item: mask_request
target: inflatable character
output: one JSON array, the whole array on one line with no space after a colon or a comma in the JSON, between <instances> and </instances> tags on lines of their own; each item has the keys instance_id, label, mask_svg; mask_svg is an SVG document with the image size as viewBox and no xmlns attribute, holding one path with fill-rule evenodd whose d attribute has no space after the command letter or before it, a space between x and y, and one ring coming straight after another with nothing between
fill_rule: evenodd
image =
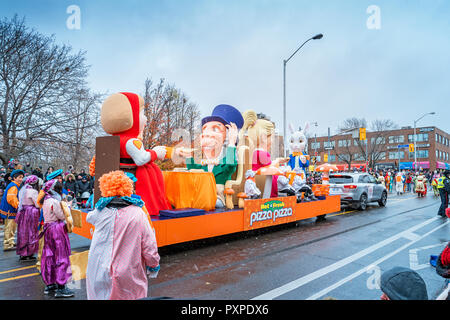
<instances>
[{"instance_id":1,"label":"inflatable character","mask_svg":"<svg viewBox=\"0 0 450 320\"><path fill-rule=\"evenodd\" d=\"M290 168L298 174L302 174L303 173L306 178L306 170L309 166L310 162L309 161L309 156L305 154L305 150L307 143L307 139L305 135L309 128L309 123L306 123L304 130L294 131L292 124L289 124L289 128L291 133L291 136L289 140L289 145L291 152L288 164Z\"/></svg>"},{"instance_id":2,"label":"inflatable character","mask_svg":"<svg viewBox=\"0 0 450 320\"><path fill-rule=\"evenodd\" d=\"M250 150L254 150L251 156L252 162L252 170L255 171L263 167L276 166L276 167L287 162L287 159L283 158L278 158L272 161L270 152L272 144L271 146L272 137L275 132L275 127L273 122L265 119L258 119L256 112L252 110L244 111L243 118L244 116L244 125L241 131L242 136L246 131L250 145ZM278 197L278 186L277 184L278 176L272 176L272 184L270 197Z\"/></svg>"},{"instance_id":3,"label":"inflatable character","mask_svg":"<svg viewBox=\"0 0 450 320\"><path fill-rule=\"evenodd\" d=\"M232 174L236 171L237 163L236 147L239 129L243 126L243 118L241 112L231 105L222 104L215 107L211 115L202 119L202 131L200 141L203 158L200 163L196 163L193 157L186 158L186 163L187 169L201 169L206 172L213 172L216 181L217 191L217 198L216 207L225 207L224 185L226 181L231 180ZM186 156L186 154L179 153L180 156Z\"/></svg>"},{"instance_id":4,"label":"inflatable character","mask_svg":"<svg viewBox=\"0 0 450 320\"><path fill-rule=\"evenodd\" d=\"M146 150L142 141L142 136L147 120L144 111L144 99L135 93L121 92L109 96L103 103L101 111L101 122L104 130L109 134L120 137L120 163L129 166L136 166L136 180L135 193L140 196L144 202L147 210L150 215L159 215L160 210L172 209L166 197L163 176L161 171L155 163L157 159L161 160L172 155L172 148L167 148L163 146L157 146L150 150Z\"/></svg>"}]
</instances>

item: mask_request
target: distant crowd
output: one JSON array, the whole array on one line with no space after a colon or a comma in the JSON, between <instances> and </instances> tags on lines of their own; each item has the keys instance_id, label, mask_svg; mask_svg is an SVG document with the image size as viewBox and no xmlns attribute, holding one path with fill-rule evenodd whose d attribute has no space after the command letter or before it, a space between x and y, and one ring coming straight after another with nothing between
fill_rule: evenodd
<instances>
[{"instance_id":1,"label":"distant crowd","mask_svg":"<svg viewBox=\"0 0 450 320\"><path fill-rule=\"evenodd\" d=\"M81 169L78 173L71 165L59 176L63 185L65 193L76 199L88 199L93 194L94 184L94 178L87 173L85 169ZM2 195L10 181L10 175L13 170L23 170L26 175L34 175L41 179L43 184L47 181L46 177L60 168L54 168L53 166L49 166L44 173L42 166L32 167L29 162L22 163L17 159L11 159L6 167L4 166L0 166L0 196Z\"/></svg>"}]
</instances>

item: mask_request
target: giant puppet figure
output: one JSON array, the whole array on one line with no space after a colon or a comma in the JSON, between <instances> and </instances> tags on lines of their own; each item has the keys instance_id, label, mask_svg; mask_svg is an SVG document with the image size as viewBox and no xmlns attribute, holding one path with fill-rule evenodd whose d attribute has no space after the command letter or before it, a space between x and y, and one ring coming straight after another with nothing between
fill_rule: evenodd
<instances>
[{"instance_id":1,"label":"giant puppet figure","mask_svg":"<svg viewBox=\"0 0 450 320\"><path fill-rule=\"evenodd\" d=\"M291 151L289 158L288 166L299 175L303 174L302 180L306 180L306 171L309 166L309 156L305 154L305 150L307 143L306 133L309 128L309 123L306 123L304 130L294 131L292 124L290 122L289 127L291 134L289 142L289 146Z\"/></svg>"},{"instance_id":2,"label":"giant puppet figure","mask_svg":"<svg viewBox=\"0 0 450 320\"><path fill-rule=\"evenodd\" d=\"M225 182L231 179L232 174L236 171L237 165L236 145L238 136L238 130L242 128L244 121L241 112L231 105L222 104L215 107L211 115L202 119L202 133L200 139L203 158L199 163L195 163L194 158L190 157L186 159L186 163L187 169L201 169L207 172L212 172L215 177L217 189L217 198L216 207L222 207L225 205L224 188Z\"/></svg>"},{"instance_id":3,"label":"giant puppet figure","mask_svg":"<svg viewBox=\"0 0 450 320\"><path fill-rule=\"evenodd\" d=\"M105 132L120 137L120 162L129 165L136 166L136 179L135 191L142 199L150 215L158 215L160 210L172 209L165 194L164 179L161 171L154 161L158 159L162 160L167 156L171 156L172 149L162 146L157 146L150 150L146 150L142 141L142 134L147 121L144 111L144 99L138 95L133 93L121 92L109 96L103 103L101 111L101 122Z\"/></svg>"}]
</instances>

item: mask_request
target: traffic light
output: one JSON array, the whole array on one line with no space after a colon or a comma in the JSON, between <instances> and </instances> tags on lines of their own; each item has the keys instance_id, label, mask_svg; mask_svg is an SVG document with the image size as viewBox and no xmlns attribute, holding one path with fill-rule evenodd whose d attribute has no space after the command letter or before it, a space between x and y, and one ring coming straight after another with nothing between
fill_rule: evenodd
<instances>
[{"instance_id":1,"label":"traffic light","mask_svg":"<svg viewBox=\"0 0 450 320\"><path fill-rule=\"evenodd\" d=\"M328 162L328 154L324 154L324 162Z\"/></svg>"},{"instance_id":2,"label":"traffic light","mask_svg":"<svg viewBox=\"0 0 450 320\"><path fill-rule=\"evenodd\" d=\"M366 128L359 128L359 140L366 140Z\"/></svg>"},{"instance_id":3,"label":"traffic light","mask_svg":"<svg viewBox=\"0 0 450 320\"><path fill-rule=\"evenodd\" d=\"M409 145L409 151L410 153L414 152L414 144L412 143L410 144Z\"/></svg>"}]
</instances>

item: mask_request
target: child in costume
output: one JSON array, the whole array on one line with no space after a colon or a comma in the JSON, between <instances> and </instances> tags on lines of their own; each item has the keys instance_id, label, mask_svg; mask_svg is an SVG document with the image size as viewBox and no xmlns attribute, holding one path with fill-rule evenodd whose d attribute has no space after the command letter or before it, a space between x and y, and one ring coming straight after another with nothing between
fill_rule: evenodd
<instances>
[{"instance_id":1,"label":"child in costume","mask_svg":"<svg viewBox=\"0 0 450 320\"><path fill-rule=\"evenodd\" d=\"M171 158L174 149L162 146L158 146L150 150L146 150L142 141L142 136L147 120L144 111L144 100L138 94L123 92L111 95L104 101L101 111L101 122L104 130L108 133L120 137L120 159L121 165L129 166L136 169L136 194L141 196L150 215L159 215L160 210L172 209L165 194L165 190L163 176L161 171L155 163L157 159L162 160L166 158Z\"/></svg>"},{"instance_id":2,"label":"child in costume","mask_svg":"<svg viewBox=\"0 0 450 320\"><path fill-rule=\"evenodd\" d=\"M66 217L61 206L63 188L62 183L54 179L45 182L43 189L45 195L41 200L44 218L44 228L42 236L44 237L44 243L41 260L41 275L46 287L43 293L48 294L55 291L55 298L73 297L74 293L66 288L66 284L70 279L72 274L71 271L70 258L71 250L66 223Z\"/></svg>"},{"instance_id":3,"label":"child in costume","mask_svg":"<svg viewBox=\"0 0 450 320\"><path fill-rule=\"evenodd\" d=\"M40 214L40 208L37 202L39 187L39 177L32 175L26 178L22 187L19 192L19 205L17 214L15 220L17 224L17 238L16 253L20 256L20 260L35 260L34 255L38 252L39 242L38 226Z\"/></svg>"},{"instance_id":4,"label":"child in costume","mask_svg":"<svg viewBox=\"0 0 450 320\"><path fill-rule=\"evenodd\" d=\"M1 218L5 219L4 236L4 240L3 247L4 251L15 250L15 234L17 227L15 220L19 203L18 195L19 189L25 175L25 172L22 170L15 170L10 173L11 181L8 185L4 192L0 205L0 214Z\"/></svg>"},{"instance_id":5,"label":"child in costume","mask_svg":"<svg viewBox=\"0 0 450 320\"><path fill-rule=\"evenodd\" d=\"M155 234L148 222L148 217L142 208L144 204L142 200L132 197L133 189L133 181L120 170L105 174L99 179L100 189L102 197L96 204L95 209L89 213L86 220L95 227L89 253L86 277L87 297L91 300L124 300L139 299L147 297L148 285L147 275L156 275L159 269L159 257Z\"/></svg>"}]
</instances>

